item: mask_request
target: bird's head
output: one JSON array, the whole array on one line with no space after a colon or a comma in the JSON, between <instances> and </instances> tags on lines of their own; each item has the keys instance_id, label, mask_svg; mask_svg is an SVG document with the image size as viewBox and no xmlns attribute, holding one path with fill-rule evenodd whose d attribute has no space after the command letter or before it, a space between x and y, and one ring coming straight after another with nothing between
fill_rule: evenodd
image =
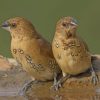
<instances>
[{"instance_id":1,"label":"bird's head","mask_svg":"<svg viewBox=\"0 0 100 100\"><path fill-rule=\"evenodd\" d=\"M77 22L74 18L70 17L65 17L61 19L57 22L56 31L58 33L65 36L66 35L68 37L72 37L76 35L77 26L78 26Z\"/></svg>"},{"instance_id":2,"label":"bird's head","mask_svg":"<svg viewBox=\"0 0 100 100\"><path fill-rule=\"evenodd\" d=\"M9 31L13 36L13 34L20 35L25 34L23 35L31 34L35 29L33 25L32 26L31 22L24 18L20 17L14 17L16 18L12 18L7 20L3 23L2 23L1 27L6 30Z\"/></svg>"}]
</instances>

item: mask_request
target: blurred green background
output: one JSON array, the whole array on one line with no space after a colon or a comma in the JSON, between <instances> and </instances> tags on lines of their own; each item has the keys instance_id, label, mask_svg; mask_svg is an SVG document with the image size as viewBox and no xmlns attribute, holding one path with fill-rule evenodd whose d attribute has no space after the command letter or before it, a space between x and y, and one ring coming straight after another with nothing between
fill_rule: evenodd
<instances>
[{"instance_id":1,"label":"blurred green background","mask_svg":"<svg viewBox=\"0 0 100 100\"><path fill-rule=\"evenodd\" d=\"M53 36L55 31L55 27L56 23L59 19L60 18L64 16L71 16L75 17L78 21L79 25L78 32L81 37L86 41L92 53L100 53L100 45L99 47L100 39L100 1L98 0L0 0L0 23L9 18L17 16L21 16L29 19L34 25L38 31L39 32L46 38L48 39L46 40L52 41ZM0 29L0 54L5 55L3 56L11 57L10 48L10 38L11 40L10 34L6 31L2 29Z\"/></svg>"}]
</instances>

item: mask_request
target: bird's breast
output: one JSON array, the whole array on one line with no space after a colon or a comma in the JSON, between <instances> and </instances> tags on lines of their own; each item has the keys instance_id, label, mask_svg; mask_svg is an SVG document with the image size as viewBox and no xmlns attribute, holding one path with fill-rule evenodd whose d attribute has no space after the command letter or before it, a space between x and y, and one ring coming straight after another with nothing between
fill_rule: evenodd
<instances>
[{"instance_id":1,"label":"bird's breast","mask_svg":"<svg viewBox=\"0 0 100 100\"><path fill-rule=\"evenodd\" d=\"M83 45L77 40L78 41L72 41L64 42L57 40L59 41L55 40L57 41L54 41L53 45L53 49L54 55L63 72L71 74L75 74L73 75L81 73L87 70L91 65L91 58L90 54L86 51Z\"/></svg>"}]
</instances>

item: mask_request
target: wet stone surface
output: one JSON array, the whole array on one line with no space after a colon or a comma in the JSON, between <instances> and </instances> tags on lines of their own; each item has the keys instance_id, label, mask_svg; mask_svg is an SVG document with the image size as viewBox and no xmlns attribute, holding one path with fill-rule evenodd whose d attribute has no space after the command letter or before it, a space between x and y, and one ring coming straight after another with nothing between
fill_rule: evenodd
<instances>
[{"instance_id":1,"label":"wet stone surface","mask_svg":"<svg viewBox=\"0 0 100 100\"><path fill-rule=\"evenodd\" d=\"M91 74L89 72L82 74L79 75L71 78L66 81L63 85L63 87L58 90L60 91L55 91L49 88L53 85L53 82L40 82L36 83L34 82L32 86L27 91L24 96L20 96L18 93L20 89L21 89L24 84L30 80L31 80L30 76L28 76L28 74L22 70L22 69L17 63L14 59L5 59L4 57L0 57L0 100L100 100L100 84L99 84L95 86L91 83ZM100 80L100 56L96 56L96 57L93 61L93 66L94 66Z\"/></svg>"}]
</instances>

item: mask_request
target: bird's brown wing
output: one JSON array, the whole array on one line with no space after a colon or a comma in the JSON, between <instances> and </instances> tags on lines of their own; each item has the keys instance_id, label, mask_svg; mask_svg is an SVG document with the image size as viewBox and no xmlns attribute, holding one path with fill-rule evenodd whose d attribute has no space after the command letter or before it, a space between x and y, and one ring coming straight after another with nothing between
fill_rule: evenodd
<instances>
[{"instance_id":1,"label":"bird's brown wing","mask_svg":"<svg viewBox=\"0 0 100 100\"><path fill-rule=\"evenodd\" d=\"M40 48L40 52L43 56L47 56L51 58L53 58L52 48L50 43L46 40L44 38L40 38L39 40L38 38L38 43Z\"/></svg>"},{"instance_id":2,"label":"bird's brown wing","mask_svg":"<svg viewBox=\"0 0 100 100\"><path fill-rule=\"evenodd\" d=\"M44 58L48 59L46 60L50 62L48 64L49 68L51 68L51 71L52 69L55 73L61 73L61 70L58 65L55 59L54 58L51 45L48 41L43 38L40 38L39 40L38 38L38 42L40 50L40 54L43 56L46 56ZM56 71L54 71L54 70L55 70Z\"/></svg>"},{"instance_id":3,"label":"bird's brown wing","mask_svg":"<svg viewBox=\"0 0 100 100\"><path fill-rule=\"evenodd\" d=\"M86 50L89 51L88 45L86 43L81 37L78 37L80 41L84 44Z\"/></svg>"}]
</instances>

